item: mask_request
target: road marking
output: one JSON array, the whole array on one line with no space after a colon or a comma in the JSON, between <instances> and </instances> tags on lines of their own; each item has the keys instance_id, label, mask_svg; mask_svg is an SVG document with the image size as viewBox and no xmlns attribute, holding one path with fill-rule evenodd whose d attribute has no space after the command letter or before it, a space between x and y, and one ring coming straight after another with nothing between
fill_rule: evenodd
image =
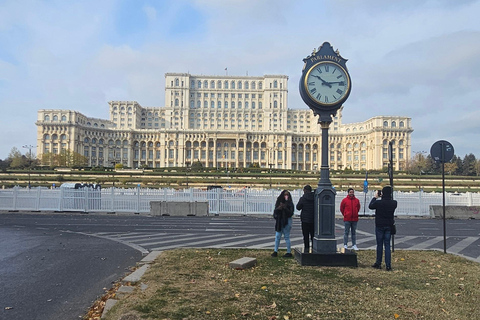
<instances>
[{"instance_id":1,"label":"road marking","mask_svg":"<svg viewBox=\"0 0 480 320\"><path fill-rule=\"evenodd\" d=\"M443 240L443 237L435 237L431 239L429 239L418 244L412 246L407 249L412 250L422 250L426 249L431 246L432 246L437 243L438 243Z\"/></svg>"},{"instance_id":2,"label":"road marking","mask_svg":"<svg viewBox=\"0 0 480 320\"><path fill-rule=\"evenodd\" d=\"M225 240L234 239L241 237L247 237L251 235L244 235L242 236L235 236L223 238L217 238L208 240L200 241L196 241L190 244L188 247L196 247L200 244L204 244L208 243L217 242L221 240ZM160 250L165 250L165 247L161 246L163 247L152 248L149 250L153 251ZM185 247L182 245L180 245L180 247ZM178 245L175 247L179 247L179 245ZM167 241L170 242L174 242L172 241ZM184 239L183 239L181 240L186 240ZM163 242L161 243L166 243L164 242Z\"/></svg>"},{"instance_id":3,"label":"road marking","mask_svg":"<svg viewBox=\"0 0 480 320\"><path fill-rule=\"evenodd\" d=\"M458 253L463 250L467 247L479 239L476 237L468 237L460 241L454 245L448 248L447 247L447 252L456 253Z\"/></svg>"}]
</instances>

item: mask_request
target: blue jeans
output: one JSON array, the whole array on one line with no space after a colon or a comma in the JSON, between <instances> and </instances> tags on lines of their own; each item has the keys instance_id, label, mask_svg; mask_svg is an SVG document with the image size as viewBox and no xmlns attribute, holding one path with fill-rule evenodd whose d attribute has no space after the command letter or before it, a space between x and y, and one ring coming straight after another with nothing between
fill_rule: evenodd
<instances>
[{"instance_id":1,"label":"blue jeans","mask_svg":"<svg viewBox=\"0 0 480 320\"><path fill-rule=\"evenodd\" d=\"M376 240L377 244L376 255L376 264L381 265L383 253L383 247L385 247L385 263L386 267L391 267L391 252L390 245L391 235L391 231L390 227L376 227L375 232L376 230Z\"/></svg>"},{"instance_id":2,"label":"blue jeans","mask_svg":"<svg viewBox=\"0 0 480 320\"><path fill-rule=\"evenodd\" d=\"M278 252L279 247L281 238L283 233L286 244L287 249L287 253L291 253L291 248L290 233L292 226L293 222L293 218L289 218L287 224L280 232L276 231L275 238L275 247L273 251Z\"/></svg>"},{"instance_id":3,"label":"blue jeans","mask_svg":"<svg viewBox=\"0 0 480 320\"><path fill-rule=\"evenodd\" d=\"M348 238L350 230L351 230L352 238L352 246L356 245L356 234L357 222L359 221L344 221L345 230L344 231L344 245L347 245L348 243Z\"/></svg>"}]
</instances>

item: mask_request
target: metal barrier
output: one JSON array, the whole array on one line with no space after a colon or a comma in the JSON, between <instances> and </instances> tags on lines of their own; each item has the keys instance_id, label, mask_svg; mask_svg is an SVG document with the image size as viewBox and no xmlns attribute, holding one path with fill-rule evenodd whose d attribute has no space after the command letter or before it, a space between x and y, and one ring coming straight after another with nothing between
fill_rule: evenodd
<instances>
[{"instance_id":1,"label":"metal barrier","mask_svg":"<svg viewBox=\"0 0 480 320\"><path fill-rule=\"evenodd\" d=\"M210 214L218 215L239 214L247 215L256 214L272 214L275 201L281 190L274 189L260 190L246 188L238 190L222 189L203 190L194 188L178 190L172 189L126 188L105 188L98 190L89 188L75 189L67 189L27 188L15 187L11 189L0 189L0 210L9 211L55 211L66 212L70 211L91 212L111 212L150 213L150 201L168 201L185 202L208 201ZM430 216L430 205L442 205L442 193L427 193L421 192L394 192L394 198L399 202L395 215L414 216ZM480 193L470 193L446 193L446 204L458 206L480 206ZM360 214L364 214L364 205L366 215L371 215L375 212L368 209L368 204L373 196L373 191L369 191L365 200L364 193L356 192L361 204ZM338 216L340 203L346 195L346 191L338 191L336 197L336 209ZM302 189L290 191L295 205L303 193Z\"/></svg>"}]
</instances>

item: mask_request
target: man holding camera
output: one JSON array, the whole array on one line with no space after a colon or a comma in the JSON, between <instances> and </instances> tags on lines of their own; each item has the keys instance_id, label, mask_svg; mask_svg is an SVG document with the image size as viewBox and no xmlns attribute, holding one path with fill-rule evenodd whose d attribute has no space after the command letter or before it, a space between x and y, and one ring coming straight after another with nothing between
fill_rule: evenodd
<instances>
[{"instance_id":1,"label":"man holding camera","mask_svg":"<svg viewBox=\"0 0 480 320\"><path fill-rule=\"evenodd\" d=\"M348 238L350 230L352 235L352 250L358 250L356 243L356 231L357 225L359 218L358 213L360 209L360 201L355 196L353 188L349 188L347 197L343 199L340 205L340 210L344 218L344 225L345 229L344 234L344 248L348 250Z\"/></svg>"},{"instance_id":2,"label":"man holding camera","mask_svg":"<svg viewBox=\"0 0 480 320\"><path fill-rule=\"evenodd\" d=\"M369 205L369 209L375 210L375 227L377 248L376 251L376 262L371 266L374 268L381 269L382 258L383 254L383 247L385 247L385 263L387 272L392 270L391 263L391 255L390 244L392 231L394 224L394 213L397 206L397 201L392 199L392 186L385 186L380 193L378 190ZM377 199L381 196L381 200Z\"/></svg>"}]
</instances>

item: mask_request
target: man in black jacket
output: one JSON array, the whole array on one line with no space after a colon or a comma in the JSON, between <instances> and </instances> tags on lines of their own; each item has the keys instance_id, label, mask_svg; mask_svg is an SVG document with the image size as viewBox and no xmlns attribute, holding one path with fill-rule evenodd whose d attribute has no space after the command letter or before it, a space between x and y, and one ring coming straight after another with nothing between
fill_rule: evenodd
<instances>
[{"instance_id":1,"label":"man in black jacket","mask_svg":"<svg viewBox=\"0 0 480 320\"><path fill-rule=\"evenodd\" d=\"M301 216L300 214L302 228L302 232L304 241L304 252L309 254L310 246L310 240L313 244L314 230L314 194L310 185L307 185L303 188L304 194L300 199L296 206L296 210L301 210Z\"/></svg>"},{"instance_id":2,"label":"man in black jacket","mask_svg":"<svg viewBox=\"0 0 480 320\"><path fill-rule=\"evenodd\" d=\"M387 272L392 270L391 263L391 255L390 244L392 227L394 224L394 213L397 206L397 201L392 199L392 186L387 186L382 189L381 195L377 192L370 202L369 207L371 209L375 209L376 243L377 241L376 258L376 262L371 266L374 268L381 269L382 258L383 254L383 247L385 247L385 263ZM381 196L381 200L377 199Z\"/></svg>"}]
</instances>

